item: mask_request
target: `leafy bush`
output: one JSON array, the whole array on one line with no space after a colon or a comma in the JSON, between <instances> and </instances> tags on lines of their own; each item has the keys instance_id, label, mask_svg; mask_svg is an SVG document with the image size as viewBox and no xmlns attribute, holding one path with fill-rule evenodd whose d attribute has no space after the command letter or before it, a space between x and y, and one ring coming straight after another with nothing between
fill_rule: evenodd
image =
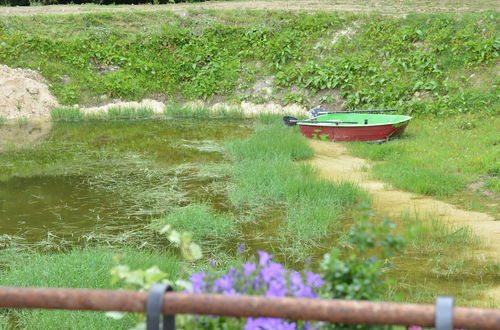
<instances>
[{"instance_id":1,"label":"leafy bush","mask_svg":"<svg viewBox=\"0 0 500 330\"><path fill-rule=\"evenodd\" d=\"M368 222L368 218L364 218L349 231L348 244L351 250L349 256L342 258L342 252L337 248L333 248L331 252L325 255L321 267L325 284L323 288L325 297L333 299L338 298L342 299L373 300L381 299L386 286L382 278L382 271L384 266L384 262L375 256L380 253L384 258L402 251L405 245L405 239L401 236L390 232L396 226L388 220L384 220L378 225Z\"/></svg>"}]
</instances>

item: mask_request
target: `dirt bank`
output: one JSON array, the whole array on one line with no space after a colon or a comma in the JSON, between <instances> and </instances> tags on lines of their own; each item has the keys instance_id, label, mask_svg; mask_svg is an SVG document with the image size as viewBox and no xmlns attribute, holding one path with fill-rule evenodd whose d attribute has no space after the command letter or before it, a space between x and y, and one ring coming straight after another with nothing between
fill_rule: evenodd
<instances>
[{"instance_id":1,"label":"dirt bank","mask_svg":"<svg viewBox=\"0 0 500 330\"><path fill-rule=\"evenodd\" d=\"M48 85L44 78L38 72L27 69L14 69L4 65L0 65L0 116L6 119L31 118L41 118L50 116L50 110L58 105L56 98L50 93Z\"/></svg>"},{"instance_id":2,"label":"dirt bank","mask_svg":"<svg viewBox=\"0 0 500 330\"><path fill-rule=\"evenodd\" d=\"M421 0L408 1L392 0L338 0L334 1L326 0L266 1L208 1L200 3L189 3L162 5L123 5L113 6L83 5L62 5L15 7L0 7L0 16L21 16L65 14L82 14L99 12L146 11L158 11L167 10L177 12L183 12L191 10L293 10L326 11L371 12L377 12L394 15L405 15L409 12L438 12L451 11L455 12L493 10L499 6L499 2L495 0L474 1L452 0L433 1Z\"/></svg>"}]
</instances>

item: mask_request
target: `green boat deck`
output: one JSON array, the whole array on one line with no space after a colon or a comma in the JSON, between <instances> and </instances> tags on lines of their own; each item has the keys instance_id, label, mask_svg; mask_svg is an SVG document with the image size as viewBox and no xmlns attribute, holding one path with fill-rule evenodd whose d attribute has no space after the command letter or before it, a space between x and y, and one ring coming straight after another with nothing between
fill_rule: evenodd
<instances>
[{"instance_id":1,"label":"green boat deck","mask_svg":"<svg viewBox=\"0 0 500 330\"><path fill-rule=\"evenodd\" d=\"M360 113L348 113L344 114L340 113L334 114L328 114L319 116L315 119L323 122L316 124L312 120L311 123L302 123L300 124L310 125L333 126L338 126L334 123L324 123L324 121L334 120L354 122L357 122L357 124L340 124L343 126L357 126L361 125L364 126L377 125L396 124L408 121L413 118L405 115L390 115L382 114ZM367 124L364 122L367 121Z\"/></svg>"}]
</instances>

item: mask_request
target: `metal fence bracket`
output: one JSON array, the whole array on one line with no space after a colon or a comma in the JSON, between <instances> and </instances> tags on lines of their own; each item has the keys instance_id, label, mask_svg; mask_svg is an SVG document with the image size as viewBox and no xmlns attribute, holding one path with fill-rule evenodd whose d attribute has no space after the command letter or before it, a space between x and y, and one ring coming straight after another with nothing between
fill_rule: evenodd
<instances>
[{"instance_id":1,"label":"metal fence bracket","mask_svg":"<svg viewBox=\"0 0 500 330\"><path fill-rule=\"evenodd\" d=\"M162 314L163 304L163 300L165 292L173 291L172 287L168 285L164 284L154 284L149 292L147 300L146 313L147 317L146 324L146 330L160 330L160 319ZM163 315L163 330L175 330L175 315Z\"/></svg>"},{"instance_id":2,"label":"metal fence bracket","mask_svg":"<svg viewBox=\"0 0 500 330\"><path fill-rule=\"evenodd\" d=\"M443 296L441 297L437 297L436 301L435 320L435 330L453 330L453 297L447 297Z\"/></svg>"}]
</instances>

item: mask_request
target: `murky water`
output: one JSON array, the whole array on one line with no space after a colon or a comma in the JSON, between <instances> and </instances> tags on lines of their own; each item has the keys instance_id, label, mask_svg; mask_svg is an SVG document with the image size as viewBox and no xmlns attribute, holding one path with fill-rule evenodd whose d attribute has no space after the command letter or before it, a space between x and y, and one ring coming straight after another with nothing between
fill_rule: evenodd
<instances>
[{"instance_id":1,"label":"murky water","mask_svg":"<svg viewBox=\"0 0 500 330\"><path fill-rule=\"evenodd\" d=\"M83 236L96 230L112 232L123 230L128 226L142 223L149 218L163 213L170 207L181 206L197 200L210 200L216 208L221 208L225 201L210 185L216 179L200 169L218 165L223 159L222 146L225 140L243 136L251 131L250 124L240 121L206 120L178 120L172 121L151 120L137 121L55 124L45 140L31 147L7 151L0 154L0 235L20 236L26 242L35 242L45 239L50 234L76 243Z\"/></svg>"}]
</instances>

